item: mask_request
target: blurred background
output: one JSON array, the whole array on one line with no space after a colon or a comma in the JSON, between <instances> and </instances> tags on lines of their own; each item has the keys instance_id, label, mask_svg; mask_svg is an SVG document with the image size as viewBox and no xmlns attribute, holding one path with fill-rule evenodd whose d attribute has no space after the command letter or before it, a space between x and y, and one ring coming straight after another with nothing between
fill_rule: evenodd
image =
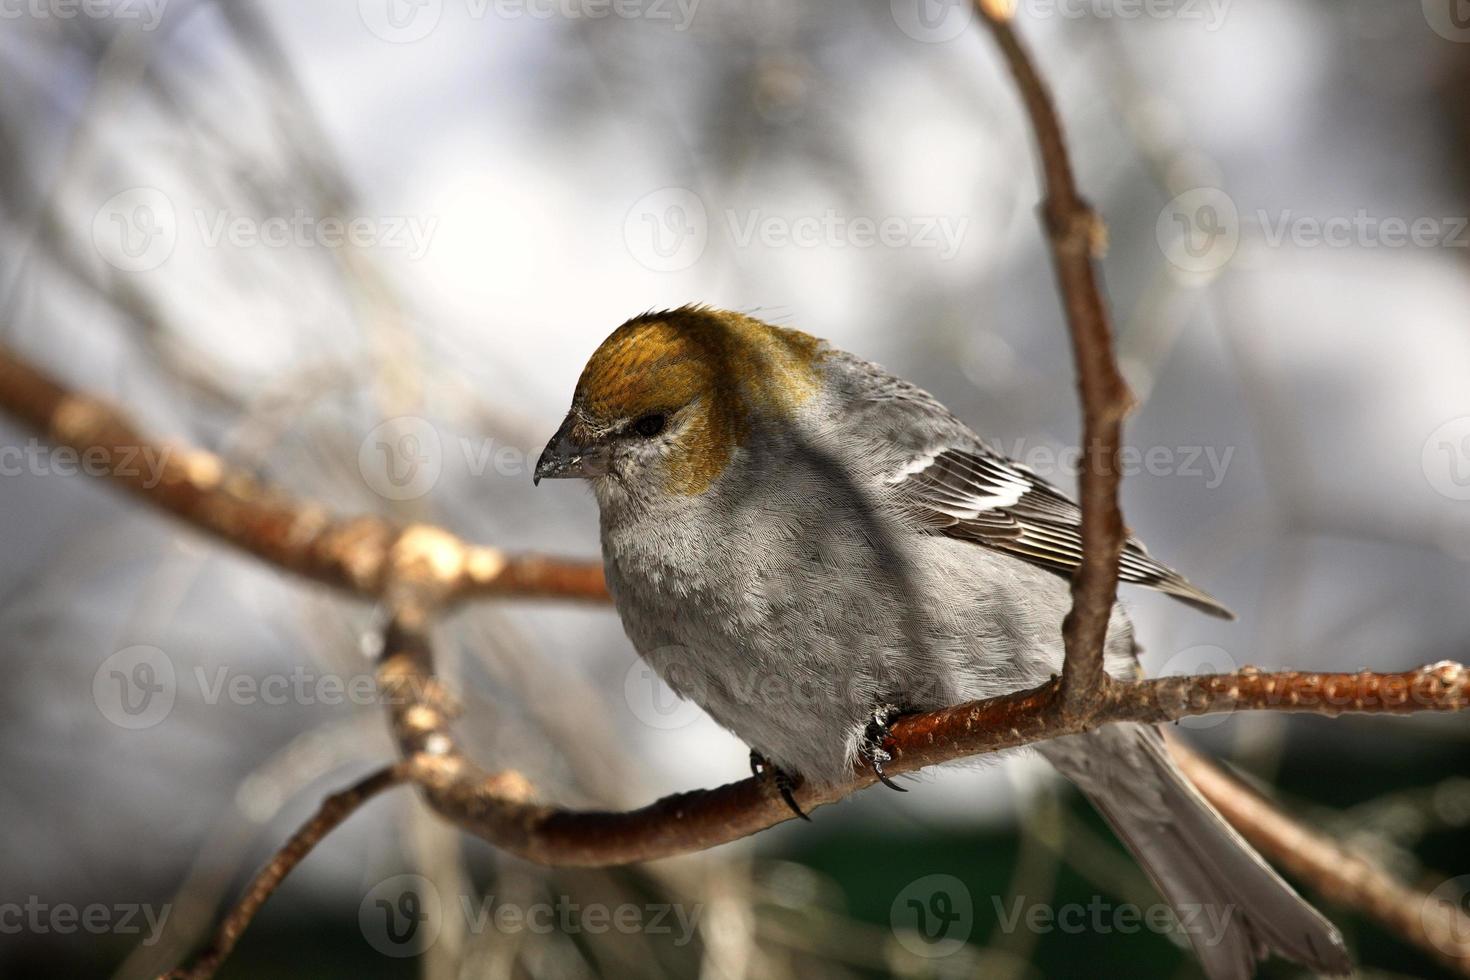
<instances>
[{"instance_id":1,"label":"blurred background","mask_svg":"<svg viewBox=\"0 0 1470 980\"><path fill-rule=\"evenodd\" d=\"M559 422L584 358L627 316L693 301L740 309L832 339L929 388L992 442L1071 490L1078 428L1070 352L1039 224L1031 136L989 40L959 0L3 0L0 15L0 340L70 385L116 401L154 433L200 445L335 511L432 521L476 542L582 556L597 554L595 505L579 485L531 486L529 464ZM1130 422L1125 514L1154 552L1235 607L1241 620L1224 624L1137 589L1125 593L1154 673L1268 667L1394 670L1465 654L1470 615L1470 22L1458 0L1156 0L1022 0L1017 18L1057 92L1082 182L1111 227L1104 268L1126 374L1142 404ZM0 975L147 977L194 950L249 875L330 792L393 756L382 709L361 692L378 611L262 566L144 509L0 418L0 651L9 670L0 705ZM876 790L737 844L688 858L604 873L534 868L444 826L404 790L376 801L330 838L271 900L220 975L344 977L1193 977L1198 968L1171 930L1140 916L1160 900L1100 821L1039 759L1026 756L923 774L905 796ZM648 676L606 608L486 603L462 610L439 629L440 666L468 706L459 727L480 765L523 770L548 800L616 808L745 775L746 748ZM1231 762L1303 819L1373 854L1409 882L1458 898L1470 890L1470 725L1465 717L1343 720L1257 715L1194 720L1177 731ZM1441 976L1431 960L1347 911L1325 904L1369 976ZM112 681L146 663L163 696L132 703ZM406 945L381 913L390 906L423 924Z\"/></svg>"}]
</instances>

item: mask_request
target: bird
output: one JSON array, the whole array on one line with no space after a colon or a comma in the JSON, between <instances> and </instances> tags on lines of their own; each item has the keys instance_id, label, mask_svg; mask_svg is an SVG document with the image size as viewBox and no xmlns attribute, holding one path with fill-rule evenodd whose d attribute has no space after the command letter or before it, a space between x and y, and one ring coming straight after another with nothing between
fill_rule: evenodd
<instances>
[{"instance_id":1,"label":"bird","mask_svg":"<svg viewBox=\"0 0 1470 980\"><path fill-rule=\"evenodd\" d=\"M998 452L928 392L815 336L736 312L694 305L638 315L619 326L593 351L575 386L570 409L538 460L534 479L584 479L597 503L606 582L626 633L638 653L675 693L692 701L751 748L752 768L775 778L789 804L796 780L834 786L865 764L885 781L883 740L894 718L1037 686L1060 673L1071 576L1082 560L1079 507L1034 471ZM1037 744L1035 749L1089 798L1175 909L1210 980L1248 978L1271 953L1332 976L1349 973L1351 965L1339 931L1299 895L1239 836L1178 769L1155 725L1119 723ZM1156 589L1208 614L1231 619L1226 607L1129 539L1120 560L1119 580ZM1105 642L1105 667L1114 678L1137 678L1139 646L1121 603L1112 610ZM1212 932L1188 927L1203 909L1225 926Z\"/></svg>"}]
</instances>

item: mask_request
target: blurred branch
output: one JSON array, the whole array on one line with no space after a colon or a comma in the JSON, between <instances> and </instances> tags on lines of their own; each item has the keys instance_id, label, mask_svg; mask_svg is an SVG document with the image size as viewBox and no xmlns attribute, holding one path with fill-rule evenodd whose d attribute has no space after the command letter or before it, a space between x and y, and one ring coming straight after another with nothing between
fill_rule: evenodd
<instances>
[{"instance_id":1,"label":"blurred branch","mask_svg":"<svg viewBox=\"0 0 1470 980\"><path fill-rule=\"evenodd\" d=\"M1252 845L1332 902L1354 908L1414 944L1453 971L1470 977L1470 917L1455 903L1404 885L1377 864L1296 822L1273 807L1271 803L1187 747L1171 739L1170 748L1178 763L1196 786Z\"/></svg>"},{"instance_id":2,"label":"blurred branch","mask_svg":"<svg viewBox=\"0 0 1470 980\"><path fill-rule=\"evenodd\" d=\"M0 409L77 453L82 470L104 474L146 502L279 568L367 598L414 596L415 600L434 606L471 596L553 597L596 600L606 598L600 563L508 554L496 548L467 544L445 530L426 525L399 526L378 516L336 518L318 505L295 500L206 451L156 441L140 433L124 415L99 399L69 391L0 345Z\"/></svg>"},{"instance_id":3,"label":"blurred branch","mask_svg":"<svg viewBox=\"0 0 1470 980\"><path fill-rule=\"evenodd\" d=\"M240 936L262 906L295 867L327 836L363 805L377 795L406 781L408 774L406 765L400 764L378 770L347 789L328 797L315 815L292 836L254 877L243 896L219 926L209 947L195 959L191 966L175 970L165 975L170 980L206 980L213 975L233 949Z\"/></svg>"},{"instance_id":4,"label":"blurred branch","mask_svg":"<svg viewBox=\"0 0 1470 980\"><path fill-rule=\"evenodd\" d=\"M1107 239L1102 220L1080 193L1073 175L1066 140L1050 92L1011 22L1014 5L1004 0L974 0L975 6L993 36L1017 84L1038 145L1045 189L1042 211L1069 328L1083 412L1082 445L1087 448L1079 479L1083 557L1072 584L1073 605L1063 624L1065 655L1060 710L1082 718L1102 708L1110 679L1103 667L1104 641L1117 594L1118 568L1127 534L1118 500L1122 422L1133 403L1115 360L1109 314L1102 297L1094 258Z\"/></svg>"}]
</instances>

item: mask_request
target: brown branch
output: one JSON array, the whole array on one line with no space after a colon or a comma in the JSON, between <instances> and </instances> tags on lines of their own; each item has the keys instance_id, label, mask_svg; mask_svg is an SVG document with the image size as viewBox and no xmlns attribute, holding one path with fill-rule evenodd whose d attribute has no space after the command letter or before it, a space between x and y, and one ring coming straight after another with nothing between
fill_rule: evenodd
<instances>
[{"instance_id":1,"label":"brown branch","mask_svg":"<svg viewBox=\"0 0 1470 980\"><path fill-rule=\"evenodd\" d=\"M992 0L974 0L976 9L989 28L1015 80L1037 140L1045 188L1042 211L1070 333L1083 412L1084 465L1079 478L1083 559L1072 582L1073 605L1064 622L1065 661L1062 679L1062 710L1083 718L1101 706L1110 680L1103 667L1104 640L1117 593L1118 567L1127 534L1118 500L1122 422L1133 402L1115 361L1109 315L1102 297L1094 256L1106 238L1102 221L1078 190L1061 124L1049 90L1011 22L1011 5Z\"/></svg>"},{"instance_id":2,"label":"brown branch","mask_svg":"<svg viewBox=\"0 0 1470 980\"><path fill-rule=\"evenodd\" d=\"M214 975L259 910L294 868L328 835L369 800L387 790L403 783L409 778L409 767L401 763L377 771L348 788L327 798L316 814L281 847L251 881L244 894L219 926L209 946L188 966L164 974L165 980L206 980Z\"/></svg>"},{"instance_id":3,"label":"brown branch","mask_svg":"<svg viewBox=\"0 0 1470 980\"><path fill-rule=\"evenodd\" d=\"M771 780L753 778L714 789L674 795L637 810L625 812L572 811L534 802L531 785L517 772L486 773L468 760L450 728L454 709L433 673L431 646L421 616L409 610L388 627L379 678L389 704L393 733L430 805L461 828L526 859L550 865L607 866L657 859L698 851L742 838L794 817ZM1243 710L1272 710L1333 716L1345 713L1406 714L1427 711L1458 711L1470 706L1470 670L1447 662L1397 674L1266 673L1251 669L1232 674L1113 683L1092 718L1078 719L1059 712L1060 686L1054 682L1033 689L896 720L886 747L895 757L885 768L897 774L1089 730L1097 724L1124 721L1161 723L1193 716ZM794 795L806 812L843 798L877 781L867 768L858 768L848 782L836 786L798 785Z\"/></svg>"},{"instance_id":4,"label":"brown branch","mask_svg":"<svg viewBox=\"0 0 1470 980\"><path fill-rule=\"evenodd\" d=\"M1416 945L1450 969L1470 977L1470 917L1455 904L1404 885L1372 861L1307 828L1280 812L1268 801L1184 745L1171 741L1170 749L1180 765L1199 790L1252 845L1330 901L1354 908Z\"/></svg>"},{"instance_id":5,"label":"brown branch","mask_svg":"<svg viewBox=\"0 0 1470 980\"><path fill-rule=\"evenodd\" d=\"M493 548L469 545L443 529L420 525L402 527L377 516L336 517L319 505L297 501L206 451L154 440L140 433L122 413L98 399L70 391L0 345L0 408L60 445L76 451L80 470L108 477L144 501L283 570L371 599L411 592L415 601L433 605L473 596L553 597L600 600L607 598L600 563L508 554Z\"/></svg>"}]
</instances>

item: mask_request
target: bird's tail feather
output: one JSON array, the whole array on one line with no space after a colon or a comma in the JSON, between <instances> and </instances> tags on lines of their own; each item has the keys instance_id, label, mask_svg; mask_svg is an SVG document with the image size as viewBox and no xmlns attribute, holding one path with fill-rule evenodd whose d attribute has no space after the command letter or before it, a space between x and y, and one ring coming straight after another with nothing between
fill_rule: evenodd
<instances>
[{"instance_id":1,"label":"bird's tail feather","mask_svg":"<svg viewBox=\"0 0 1470 980\"><path fill-rule=\"evenodd\" d=\"M1043 754L1092 800L1173 907L1210 980L1246 980L1254 975L1257 963L1273 953L1329 976L1350 973L1351 965L1339 931L1290 887L1211 806L1175 765L1157 728L1136 724L1115 724L1084 735L1055 740L1040 747Z\"/></svg>"}]
</instances>

